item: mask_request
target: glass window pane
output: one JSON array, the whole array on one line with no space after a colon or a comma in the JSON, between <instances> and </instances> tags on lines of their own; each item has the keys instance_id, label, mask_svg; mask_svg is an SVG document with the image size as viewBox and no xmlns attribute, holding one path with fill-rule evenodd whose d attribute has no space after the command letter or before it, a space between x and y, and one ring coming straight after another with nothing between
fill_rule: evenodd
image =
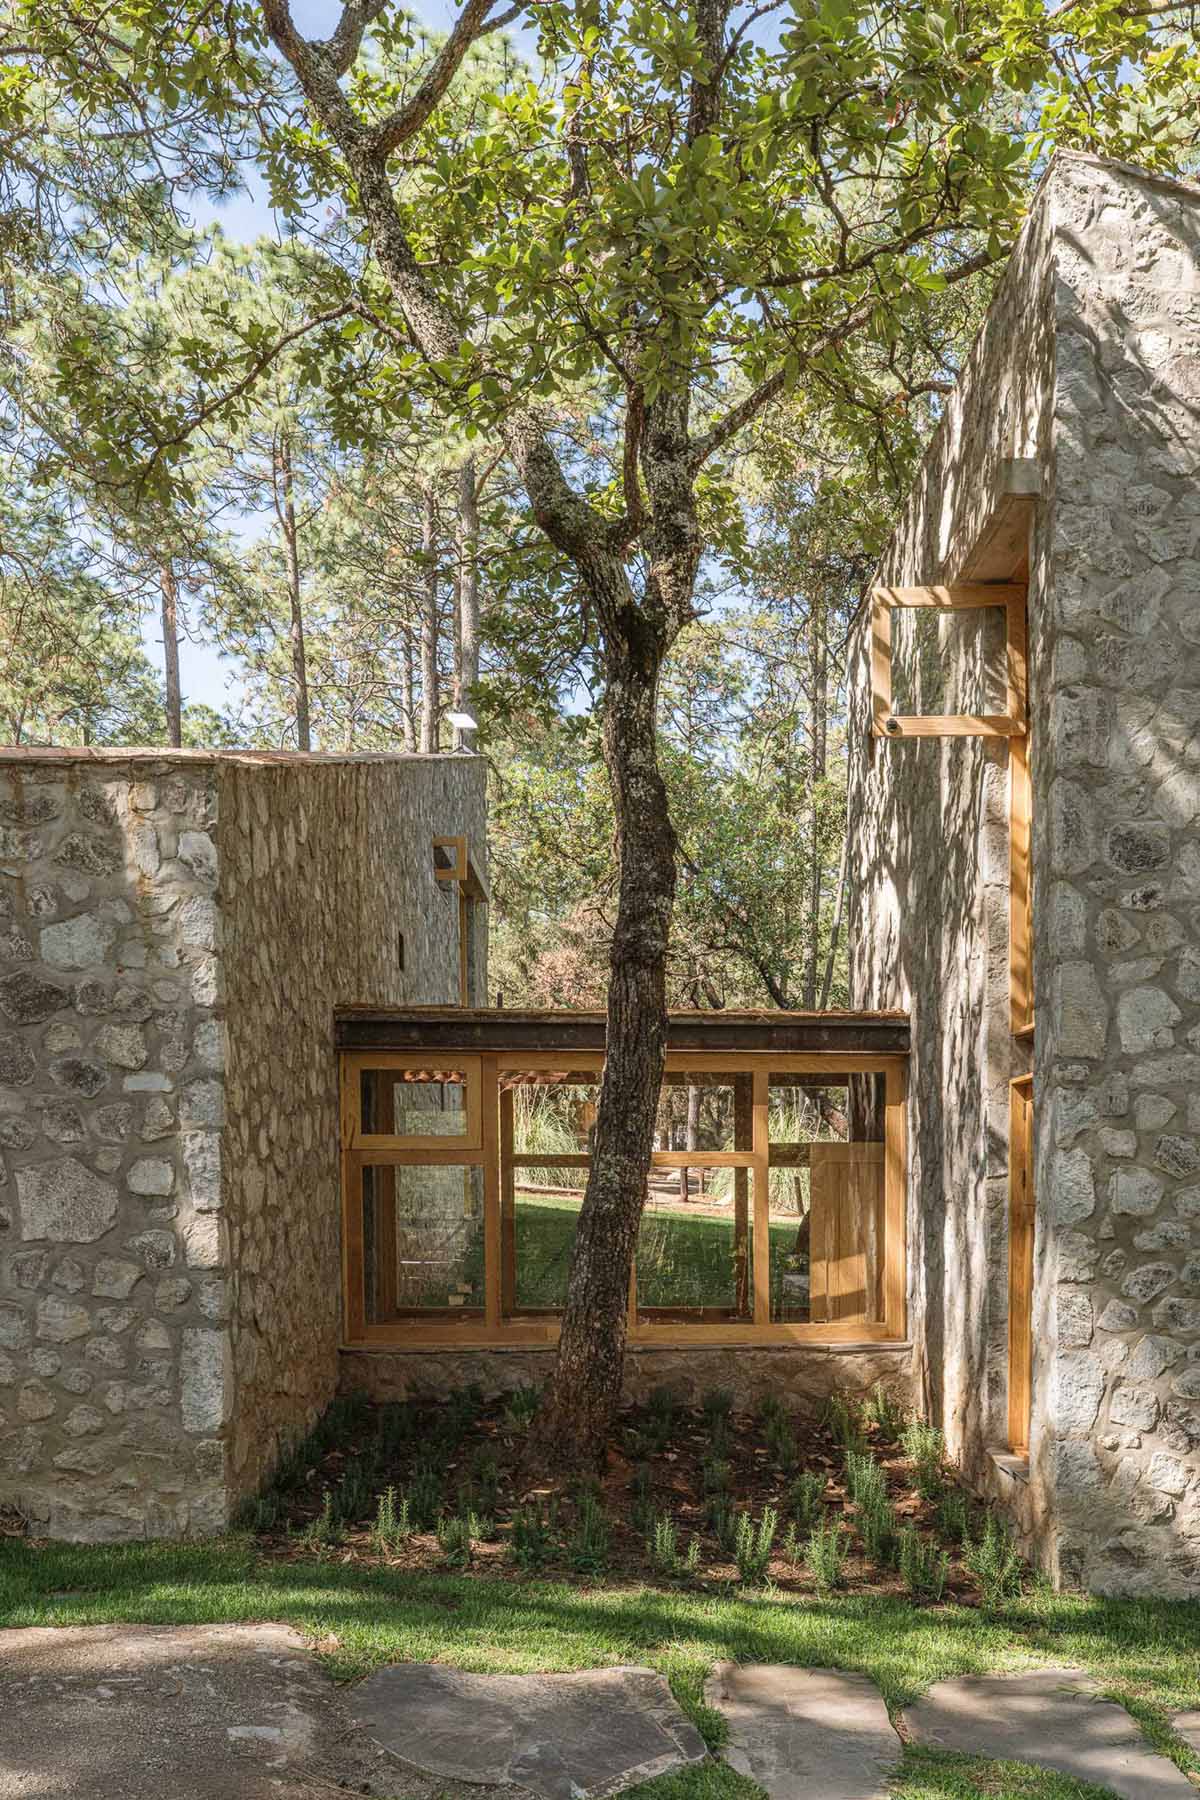
<instances>
[{"instance_id":1,"label":"glass window pane","mask_svg":"<svg viewBox=\"0 0 1200 1800\"><path fill-rule=\"evenodd\" d=\"M365 1316L368 1324L382 1324L393 1318L429 1313L476 1317L482 1314L484 1295L483 1172L479 1167L442 1166L364 1167L363 1182Z\"/></svg>"},{"instance_id":2,"label":"glass window pane","mask_svg":"<svg viewBox=\"0 0 1200 1800\"><path fill-rule=\"evenodd\" d=\"M649 1195L640 1225L637 1249L637 1287L639 1314L649 1321L666 1317L695 1322L730 1320L753 1317L749 1170L695 1167L685 1170L653 1169Z\"/></svg>"},{"instance_id":3,"label":"glass window pane","mask_svg":"<svg viewBox=\"0 0 1200 1800\"><path fill-rule=\"evenodd\" d=\"M660 1151L728 1151L752 1148L752 1076L702 1072L692 1073L668 1072L661 1092L656 1121L654 1147Z\"/></svg>"},{"instance_id":4,"label":"glass window pane","mask_svg":"<svg viewBox=\"0 0 1200 1800\"><path fill-rule=\"evenodd\" d=\"M363 1069L360 1080L362 1132L404 1138L407 1137L465 1138L467 1134L467 1075L463 1069L430 1067Z\"/></svg>"},{"instance_id":5,"label":"glass window pane","mask_svg":"<svg viewBox=\"0 0 1200 1800\"><path fill-rule=\"evenodd\" d=\"M882 1317L883 1077L861 1074L832 1084L808 1077L771 1074L769 1081L769 1129L772 1163L769 1184L771 1318L780 1322L875 1321Z\"/></svg>"},{"instance_id":6,"label":"glass window pane","mask_svg":"<svg viewBox=\"0 0 1200 1800\"><path fill-rule=\"evenodd\" d=\"M564 1305L579 1210L588 1178L587 1160L594 1130L600 1078L598 1071L573 1071L566 1067L558 1071L505 1071L501 1076L501 1297L504 1317L560 1312Z\"/></svg>"}]
</instances>

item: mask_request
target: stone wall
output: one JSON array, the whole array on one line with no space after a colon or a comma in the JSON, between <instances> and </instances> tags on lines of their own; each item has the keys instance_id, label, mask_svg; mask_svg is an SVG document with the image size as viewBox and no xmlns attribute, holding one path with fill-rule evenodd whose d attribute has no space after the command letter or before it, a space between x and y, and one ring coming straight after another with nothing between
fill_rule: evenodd
<instances>
[{"instance_id":1,"label":"stone wall","mask_svg":"<svg viewBox=\"0 0 1200 1800\"><path fill-rule=\"evenodd\" d=\"M881 1383L903 1407L914 1404L909 1347L798 1346L657 1348L634 1346L625 1355L623 1396L630 1402L644 1401L656 1386L672 1386L688 1404L697 1404L707 1389L729 1390L738 1409L751 1410L769 1393L784 1398L797 1414L816 1423L834 1393L864 1399ZM550 1374L554 1357L553 1349L503 1349L343 1351L341 1361L341 1392L363 1392L378 1401L403 1399L410 1394L441 1394L469 1384L478 1384L490 1397L525 1385L542 1386Z\"/></svg>"},{"instance_id":2,"label":"stone wall","mask_svg":"<svg viewBox=\"0 0 1200 1800\"><path fill-rule=\"evenodd\" d=\"M1200 888L1200 191L1073 155L1053 164L884 563L884 579L911 582L961 579L999 503L1005 458L1037 458L1041 493L1030 519L1029 576L1035 1002L1035 1367L1030 1469L1016 1485L987 1452L1005 1441L1008 1079L1029 1067L1029 1049L1008 1034L1006 752L972 740L869 743L865 644L853 680L857 759L851 800L852 946L855 1003L908 1005L913 1013L912 1322L926 1404L978 1486L1008 1499L1030 1545L1056 1577L1106 1591L1200 1592L1200 1030Z\"/></svg>"},{"instance_id":3,"label":"stone wall","mask_svg":"<svg viewBox=\"0 0 1200 1800\"><path fill-rule=\"evenodd\" d=\"M431 837L464 831L483 846L484 765L470 758L301 758L144 752L0 752L0 1501L52 1535L111 1539L218 1529L267 1468L280 1438L303 1430L334 1390L340 1282L334 1005L458 1000L457 900L433 879ZM396 965L396 931L406 933L406 972Z\"/></svg>"}]
</instances>

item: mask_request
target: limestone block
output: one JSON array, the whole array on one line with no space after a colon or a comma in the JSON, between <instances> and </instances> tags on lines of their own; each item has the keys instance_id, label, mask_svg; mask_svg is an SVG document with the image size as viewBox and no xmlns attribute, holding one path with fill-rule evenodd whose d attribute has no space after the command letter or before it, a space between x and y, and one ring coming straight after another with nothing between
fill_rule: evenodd
<instances>
[{"instance_id":1,"label":"limestone block","mask_svg":"<svg viewBox=\"0 0 1200 1800\"><path fill-rule=\"evenodd\" d=\"M84 1244L94 1241L110 1229L116 1218L119 1204L116 1187L72 1157L17 1170L16 1181L22 1237L27 1241L43 1239Z\"/></svg>"},{"instance_id":2,"label":"limestone block","mask_svg":"<svg viewBox=\"0 0 1200 1800\"><path fill-rule=\"evenodd\" d=\"M1121 995L1117 1003L1117 1024L1122 1050L1131 1054L1172 1048L1175 1041L1174 1027L1182 1020L1182 1012L1165 990L1149 986L1139 986Z\"/></svg>"},{"instance_id":3,"label":"limestone block","mask_svg":"<svg viewBox=\"0 0 1200 1800\"><path fill-rule=\"evenodd\" d=\"M74 970L86 969L105 962L118 935L119 926L105 909L96 909L42 928L39 937L40 954L43 961L58 968Z\"/></svg>"},{"instance_id":4,"label":"limestone block","mask_svg":"<svg viewBox=\"0 0 1200 1800\"><path fill-rule=\"evenodd\" d=\"M183 1331L180 1370L181 1414L184 1429L189 1432L210 1434L222 1428L227 1418L227 1408L230 1401L231 1355L228 1337L224 1331L205 1328L188 1328Z\"/></svg>"}]
</instances>

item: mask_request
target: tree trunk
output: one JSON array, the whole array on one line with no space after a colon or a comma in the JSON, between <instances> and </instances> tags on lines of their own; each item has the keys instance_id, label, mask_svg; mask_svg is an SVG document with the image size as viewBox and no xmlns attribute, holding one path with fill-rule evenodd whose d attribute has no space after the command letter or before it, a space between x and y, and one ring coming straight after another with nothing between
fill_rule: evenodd
<instances>
[{"instance_id":1,"label":"tree trunk","mask_svg":"<svg viewBox=\"0 0 1200 1800\"><path fill-rule=\"evenodd\" d=\"M402 642L399 666L401 693L401 723L403 748L406 753L415 754L417 749L415 702L415 674L413 636L411 625L405 624L402 629Z\"/></svg>"},{"instance_id":2,"label":"tree trunk","mask_svg":"<svg viewBox=\"0 0 1200 1800\"><path fill-rule=\"evenodd\" d=\"M180 676L178 624L178 588L172 564L168 559L160 567L161 614L165 678L165 707L168 744L176 749L182 746L182 706Z\"/></svg>"},{"instance_id":3,"label":"tree trunk","mask_svg":"<svg viewBox=\"0 0 1200 1800\"><path fill-rule=\"evenodd\" d=\"M302 753L312 750L306 653L300 574L297 524L294 500L294 482L289 440L284 436L279 439L277 457L280 480L280 500L278 510L283 530L290 609L290 643L295 694L297 747Z\"/></svg>"},{"instance_id":4,"label":"tree trunk","mask_svg":"<svg viewBox=\"0 0 1200 1800\"><path fill-rule=\"evenodd\" d=\"M614 803L619 870L618 904L610 952L606 1053L588 1182L580 1213L555 1366L537 1422L532 1447L559 1466L602 1464L620 1394L628 1317L630 1270L645 1199L667 1034L665 961L676 879L675 842L665 787L657 762L656 703L663 646L630 596L617 611L621 626L606 633L603 745ZM601 610L612 616L612 592ZM619 567L611 581L626 585Z\"/></svg>"},{"instance_id":5,"label":"tree trunk","mask_svg":"<svg viewBox=\"0 0 1200 1800\"><path fill-rule=\"evenodd\" d=\"M457 676L456 709L474 718L476 714L476 690L479 672L479 585L478 552L479 523L476 462L474 456L467 456L459 472L458 531L458 600L456 632L456 670ZM454 749L470 751L474 748L475 733L473 728L455 727Z\"/></svg>"},{"instance_id":6,"label":"tree trunk","mask_svg":"<svg viewBox=\"0 0 1200 1800\"><path fill-rule=\"evenodd\" d=\"M823 868L819 808L819 792L827 771L827 652L824 603L814 600L810 615L810 673L811 741L809 794L810 831L810 857L808 911L808 946L804 983L804 1006L811 1011L816 1007L818 978L820 921L823 883Z\"/></svg>"},{"instance_id":7,"label":"tree trunk","mask_svg":"<svg viewBox=\"0 0 1200 1800\"><path fill-rule=\"evenodd\" d=\"M436 503L432 485L422 489L422 553L424 573L421 630L421 724L420 748L423 753L435 753L438 748L439 697L438 668L438 592Z\"/></svg>"}]
</instances>

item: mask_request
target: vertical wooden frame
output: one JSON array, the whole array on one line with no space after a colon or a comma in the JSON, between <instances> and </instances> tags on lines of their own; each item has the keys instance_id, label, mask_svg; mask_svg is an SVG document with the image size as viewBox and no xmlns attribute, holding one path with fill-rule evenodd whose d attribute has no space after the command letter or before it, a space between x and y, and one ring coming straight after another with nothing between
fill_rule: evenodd
<instances>
[{"instance_id":1,"label":"vertical wooden frame","mask_svg":"<svg viewBox=\"0 0 1200 1800\"><path fill-rule=\"evenodd\" d=\"M765 1327L771 1324L770 1289L769 1181L769 1105L768 1068L763 1064L752 1071L753 1229L752 1243L754 1300L754 1322L756 1327Z\"/></svg>"},{"instance_id":2,"label":"vertical wooden frame","mask_svg":"<svg viewBox=\"0 0 1200 1800\"><path fill-rule=\"evenodd\" d=\"M480 1148L480 1055L473 1053L448 1057L443 1052L426 1055L381 1051L377 1053L356 1052L343 1056L343 1142L349 1149L451 1152ZM434 1069L440 1066L464 1074L464 1117L462 1134L398 1134L392 1133L362 1130L359 1094L363 1072L414 1069Z\"/></svg>"},{"instance_id":3,"label":"vertical wooden frame","mask_svg":"<svg viewBox=\"0 0 1200 1800\"><path fill-rule=\"evenodd\" d=\"M1036 1206L1032 1157L1033 1100L1032 1077L1026 1074L1010 1083L1008 1323L1008 1436L1010 1448L1015 1455L1028 1456L1032 1394L1032 1311Z\"/></svg>"},{"instance_id":4,"label":"vertical wooden frame","mask_svg":"<svg viewBox=\"0 0 1200 1800\"><path fill-rule=\"evenodd\" d=\"M884 1141L883 1322L888 1338L902 1340L907 1336L907 1230L906 1071L903 1066L892 1066L885 1073Z\"/></svg>"},{"instance_id":5,"label":"vertical wooden frame","mask_svg":"<svg viewBox=\"0 0 1200 1800\"><path fill-rule=\"evenodd\" d=\"M1032 800L1027 744L1024 740L1014 740L1010 746L1010 797L1010 1027L1014 1035L1027 1034L1034 1028L1034 1008L1032 956L1031 826Z\"/></svg>"},{"instance_id":6,"label":"vertical wooden frame","mask_svg":"<svg viewBox=\"0 0 1200 1800\"><path fill-rule=\"evenodd\" d=\"M516 1226L514 1153L515 1141L515 1093L510 1086L499 1092L499 1165L501 1208L501 1312L503 1317L515 1310L516 1292Z\"/></svg>"},{"instance_id":7,"label":"vertical wooden frame","mask_svg":"<svg viewBox=\"0 0 1200 1800\"><path fill-rule=\"evenodd\" d=\"M484 1320L488 1330L499 1330L502 1313L501 1131L497 1057L493 1054L484 1054L481 1059L480 1104L483 1160L484 1258Z\"/></svg>"}]
</instances>

